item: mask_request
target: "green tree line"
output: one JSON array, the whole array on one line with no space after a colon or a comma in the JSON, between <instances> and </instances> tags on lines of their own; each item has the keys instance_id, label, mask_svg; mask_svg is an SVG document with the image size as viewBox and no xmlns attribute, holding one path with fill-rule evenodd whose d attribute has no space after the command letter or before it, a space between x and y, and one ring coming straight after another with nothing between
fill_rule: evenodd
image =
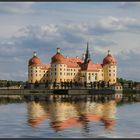
<instances>
[{"instance_id":1,"label":"green tree line","mask_svg":"<svg viewBox=\"0 0 140 140\"><path fill-rule=\"evenodd\" d=\"M19 81L7 80L0 80L0 87L6 87L15 86L19 86L25 83L23 81Z\"/></svg>"}]
</instances>

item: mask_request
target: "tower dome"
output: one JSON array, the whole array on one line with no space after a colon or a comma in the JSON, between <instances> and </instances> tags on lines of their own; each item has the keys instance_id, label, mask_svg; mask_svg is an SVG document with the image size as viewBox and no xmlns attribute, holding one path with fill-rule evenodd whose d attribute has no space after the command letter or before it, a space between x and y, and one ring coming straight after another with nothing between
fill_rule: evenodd
<instances>
[{"instance_id":1,"label":"tower dome","mask_svg":"<svg viewBox=\"0 0 140 140\"><path fill-rule=\"evenodd\" d=\"M108 50L108 54L103 60L103 65L108 64L116 64L116 61L114 57L110 54L110 50Z\"/></svg>"},{"instance_id":2,"label":"tower dome","mask_svg":"<svg viewBox=\"0 0 140 140\"><path fill-rule=\"evenodd\" d=\"M41 64L41 62L40 58L36 56L36 52L33 52L33 56L29 61L28 65L31 66L36 66Z\"/></svg>"},{"instance_id":3,"label":"tower dome","mask_svg":"<svg viewBox=\"0 0 140 140\"><path fill-rule=\"evenodd\" d=\"M60 52L60 48L57 48L57 52L52 58L52 63L65 63L65 58Z\"/></svg>"}]
</instances>

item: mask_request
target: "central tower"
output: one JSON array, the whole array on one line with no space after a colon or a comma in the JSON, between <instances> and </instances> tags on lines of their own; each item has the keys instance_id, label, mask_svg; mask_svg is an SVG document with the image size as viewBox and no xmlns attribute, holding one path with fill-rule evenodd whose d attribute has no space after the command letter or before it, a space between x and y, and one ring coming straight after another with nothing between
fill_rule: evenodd
<instances>
[{"instance_id":1,"label":"central tower","mask_svg":"<svg viewBox=\"0 0 140 140\"><path fill-rule=\"evenodd\" d=\"M85 58L84 62L87 63L90 61L90 55L88 45L88 41L87 43L87 48L85 56Z\"/></svg>"}]
</instances>

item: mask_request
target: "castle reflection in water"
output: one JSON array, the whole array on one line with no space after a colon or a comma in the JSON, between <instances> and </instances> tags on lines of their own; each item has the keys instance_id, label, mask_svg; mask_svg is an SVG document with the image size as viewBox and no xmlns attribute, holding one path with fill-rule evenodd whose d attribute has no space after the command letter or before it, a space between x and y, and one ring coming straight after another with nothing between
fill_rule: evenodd
<instances>
[{"instance_id":1,"label":"castle reflection in water","mask_svg":"<svg viewBox=\"0 0 140 140\"><path fill-rule=\"evenodd\" d=\"M38 102L32 101L27 103L28 119L28 124L32 127L37 127L41 124L46 120L48 119L50 123L51 128L55 130L56 131L61 131L67 128L74 127L81 127L85 129L87 128L88 123L102 123L105 129L107 129L112 130L116 122L116 101L112 100L111 101L104 103L88 102L79 102L75 103L65 102L48 102L50 103L44 102Z\"/></svg>"}]
</instances>

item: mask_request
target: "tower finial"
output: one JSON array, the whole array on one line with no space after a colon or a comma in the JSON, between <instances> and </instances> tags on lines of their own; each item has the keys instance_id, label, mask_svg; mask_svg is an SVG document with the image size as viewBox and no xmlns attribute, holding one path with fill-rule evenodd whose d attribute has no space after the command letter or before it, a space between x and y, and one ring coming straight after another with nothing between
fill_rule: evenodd
<instances>
[{"instance_id":1,"label":"tower finial","mask_svg":"<svg viewBox=\"0 0 140 140\"><path fill-rule=\"evenodd\" d=\"M110 50L108 50L108 55L110 55Z\"/></svg>"},{"instance_id":2,"label":"tower finial","mask_svg":"<svg viewBox=\"0 0 140 140\"><path fill-rule=\"evenodd\" d=\"M36 56L37 55L35 50L33 53L33 56Z\"/></svg>"},{"instance_id":3,"label":"tower finial","mask_svg":"<svg viewBox=\"0 0 140 140\"><path fill-rule=\"evenodd\" d=\"M57 53L60 53L60 48L57 48Z\"/></svg>"}]
</instances>

